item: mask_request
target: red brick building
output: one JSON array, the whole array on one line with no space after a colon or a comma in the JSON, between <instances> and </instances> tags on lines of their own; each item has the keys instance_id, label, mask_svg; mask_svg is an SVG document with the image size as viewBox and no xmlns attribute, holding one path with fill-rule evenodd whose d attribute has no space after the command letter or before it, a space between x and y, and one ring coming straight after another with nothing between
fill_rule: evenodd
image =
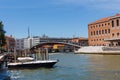
<instances>
[{"instance_id":1,"label":"red brick building","mask_svg":"<svg viewBox=\"0 0 120 80\"><path fill-rule=\"evenodd\" d=\"M88 42L90 46L120 46L120 14L116 14L116 15L108 17L103 18L96 21L88 24Z\"/></svg>"},{"instance_id":2,"label":"red brick building","mask_svg":"<svg viewBox=\"0 0 120 80\"><path fill-rule=\"evenodd\" d=\"M11 36L5 36L6 41L6 45L3 47L6 51L10 50L8 51L14 51L15 45L15 39Z\"/></svg>"}]
</instances>

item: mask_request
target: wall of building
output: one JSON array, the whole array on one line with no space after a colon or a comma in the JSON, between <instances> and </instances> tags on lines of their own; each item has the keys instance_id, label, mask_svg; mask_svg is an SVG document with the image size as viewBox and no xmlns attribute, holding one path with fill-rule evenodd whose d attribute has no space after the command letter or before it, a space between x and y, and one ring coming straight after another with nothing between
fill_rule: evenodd
<instances>
[{"instance_id":1,"label":"wall of building","mask_svg":"<svg viewBox=\"0 0 120 80\"><path fill-rule=\"evenodd\" d=\"M14 51L15 45L15 39L11 36L5 36L6 41L6 45L2 47L7 51Z\"/></svg>"},{"instance_id":2,"label":"wall of building","mask_svg":"<svg viewBox=\"0 0 120 80\"><path fill-rule=\"evenodd\" d=\"M16 39L16 50L23 50L24 48L24 39Z\"/></svg>"},{"instance_id":3,"label":"wall of building","mask_svg":"<svg viewBox=\"0 0 120 80\"><path fill-rule=\"evenodd\" d=\"M112 40L114 43L116 38L120 38L120 24L119 26L120 22L120 14L118 14L113 16L112 16L104 18L103 18L92 23L88 24L88 42L90 46L109 46L114 44L112 43L110 42L112 41L106 41L109 39L114 39ZM118 40L116 40L117 42L118 44Z\"/></svg>"},{"instance_id":4,"label":"wall of building","mask_svg":"<svg viewBox=\"0 0 120 80\"><path fill-rule=\"evenodd\" d=\"M82 37L78 38L74 38L70 41L73 43L81 46L88 46L88 38L85 38Z\"/></svg>"}]
</instances>

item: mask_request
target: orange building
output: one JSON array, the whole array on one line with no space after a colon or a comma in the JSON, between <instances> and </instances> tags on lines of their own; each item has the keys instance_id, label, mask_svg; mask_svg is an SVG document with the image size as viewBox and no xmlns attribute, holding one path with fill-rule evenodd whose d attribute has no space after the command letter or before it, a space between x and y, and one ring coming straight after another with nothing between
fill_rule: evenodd
<instances>
[{"instance_id":1,"label":"orange building","mask_svg":"<svg viewBox=\"0 0 120 80\"><path fill-rule=\"evenodd\" d=\"M116 15L104 18L101 19L94 22L88 24L88 40L89 46L120 46L120 14L116 14Z\"/></svg>"},{"instance_id":2,"label":"orange building","mask_svg":"<svg viewBox=\"0 0 120 80\"><path fill-rule=\"evenodd\" d=\"M11 36L5 36L6 41L6 45L3 47L6 51L10 50L8 51L13 51L15 47L15 39Z\"/></svg>"}]
</instances>

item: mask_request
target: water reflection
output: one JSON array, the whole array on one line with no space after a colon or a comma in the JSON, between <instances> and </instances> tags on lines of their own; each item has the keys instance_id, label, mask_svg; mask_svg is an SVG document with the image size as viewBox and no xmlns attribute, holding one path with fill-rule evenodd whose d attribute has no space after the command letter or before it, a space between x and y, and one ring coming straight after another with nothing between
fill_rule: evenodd
<instances>
[{"instance_id":1,"label":"water reflection","mask_svg":"<svg viewBox=\"0 0 120 80\"><path fill-rule=\"evenodd\" d=\"M0 70L0 80L10 80L10 76L8 76L8 72L7 69L2 69L4 70Z\"/></svg>"}]
</instances>

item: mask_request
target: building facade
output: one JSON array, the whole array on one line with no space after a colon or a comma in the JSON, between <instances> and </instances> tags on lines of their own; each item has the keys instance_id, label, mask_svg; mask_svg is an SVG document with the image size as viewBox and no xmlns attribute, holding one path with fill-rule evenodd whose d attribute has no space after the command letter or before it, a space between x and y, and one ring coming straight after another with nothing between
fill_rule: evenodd
<instances>
[{"instance_id":1,"label":"building facade","mask_svg":"<svg viewBox=\"0 0 120 80\"><path fill-rule=\"evenodd\" d=\"M38 37L32 37L32 46L34 46L40 43L40 38Z\"/></svg>"},{"instance_id":2,"label":"building facade","mask_svg":"<svg viewBox=\"0 0 120 80\"><path fill-rule=\"evenodd\" d=\"M82 37L78 38L74 38L70 41L73 43L80 46L88 46L88 38L85 38Z\"/></svg>"},{"instance_id":3,"label":"building facade","mask_svg":"<svg viewBox=\"0 0 120 80\"><path fill-rule=\"evenodd\" d=\"M14 51L15 45L15 39L11 36L5 36L6 41L6 45L2 47L6 50L4 51L9 51L10 52Z\"/></svg>"},{"instance_id":4,"label":"building facade","mask_svg":"<svg viewBox=\"0 0 120 80\"><path fill-rule=\"evenodd\" d=\"M89 46L120 46L120 14L116 14L116 15L108 17L103 18L96 21L88 24L88 40Z\"/></svg>"},{"instance_id":5,"label":"building facade","mask_svg":"<svg viewBox=\"0 0 120 80\"><path fill-rule=\"evenodd\" d=\"M23 50L24 48L24 39L16 39L16 50Z\"/></svg>"},{"instance_id":6,"label":"building facade","mask_svg":"<svg viewBox=\"0 0 120 80\"><path fill-rule=\"evenodd\" d=\"M32 43L32 38L25 38L24 41L24 49L29 49L33 46Z\"/></svg>"},{"instance_id":7,"label":"building facade","mask_svg":"<svg viewBox=\"0 0 120 80\"><path fill-rule=\"evenodd\" d=\"M40 43L47 42L63 42L67 43L71 41L71 38L44 38L40 37Z\"/></svg>"}]
</instances>

